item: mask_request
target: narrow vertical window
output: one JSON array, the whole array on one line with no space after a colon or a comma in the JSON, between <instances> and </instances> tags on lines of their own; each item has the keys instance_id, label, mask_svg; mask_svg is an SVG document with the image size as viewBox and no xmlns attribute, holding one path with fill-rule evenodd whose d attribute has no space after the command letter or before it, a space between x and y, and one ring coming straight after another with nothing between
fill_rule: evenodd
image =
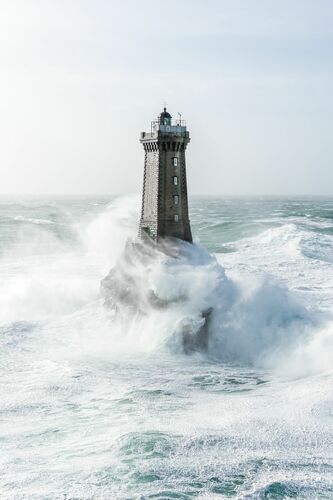
<instances>
[{"instance_id":1,"label":"narrow vertical window","mask_svg":"<svg viewBox=\"0 0 333 500\"><path fill-rule=\"evenodd\" d=\"M175 157L173 159L173 166L176 167L178 166L178 159L179 158Z\"/></svg>"},{"instance_id":2,"label":"narrow vertical window","mask_svg":"<svg viewBox=\"0 0 333 500\"><path fill-rule=\"evenodd\" d=\"M175 205L178 205L179 201L179 196L177 195L173 195L173 201Z\"/></svg>"},{"instance_id":3,"label":"narrow vertical window","mask_svg":"<svg viewBox=\"0 0 333 500\"><path fill-rule=\"evenodd\" d=\"M172 181L173 185L177 186L178 184L178 178L177 176L173 176L172 179Z\"/></svg>"},{"instance_id":4,"label":"narrow vertical window","mask_svg":"<svg viewBox=\"0 0 333 500\"><path fill-rule=\"evenodd\" d=\"M175 214L174 217L174 221L177 222L179 221L179 217L178 214Z\"/></svg>"}]
</instances>

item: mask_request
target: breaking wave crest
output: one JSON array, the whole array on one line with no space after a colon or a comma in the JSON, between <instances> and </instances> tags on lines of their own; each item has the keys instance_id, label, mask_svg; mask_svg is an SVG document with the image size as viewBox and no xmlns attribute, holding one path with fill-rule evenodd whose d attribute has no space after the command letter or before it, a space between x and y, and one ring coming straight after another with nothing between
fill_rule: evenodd
<instances>
[{"instance_id":1,"label":"breaking wave crest","mask_svg":"<svg viewBox=\"0 0 333 500\"><path fill-rule=\"evenodd\" d=\"M315 229L303 227L301 230L296 224L290 223L281 226L269 229L257 237L247 238L239 243L239 249L253 245L259 245L265 248L269 251L274 250L291 256L296 255L311 259L320 260L326 262L333 263L333 234L325 234L321 232L322 227L319 225Z\"/></svg>"}]
</instances>

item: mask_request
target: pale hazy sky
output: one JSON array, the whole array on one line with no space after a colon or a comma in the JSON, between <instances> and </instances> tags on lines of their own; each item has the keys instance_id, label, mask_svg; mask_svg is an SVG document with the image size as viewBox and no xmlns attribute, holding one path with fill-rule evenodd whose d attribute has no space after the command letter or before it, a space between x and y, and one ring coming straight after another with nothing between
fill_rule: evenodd
<instances>
[{"instance_id":1,"label":"pale hazy sky","mask_svg":"<svg viewBox=\"0 0 333 500\"><path fill-rule=\"evenodd\" d=\"M179 110L187 121L192 139L187 156L189 189L191 194L333 194L333 0L0 0L0 193L62 194L117 194L141 191L142 186L143 150L138 139L141 130L149 130L151 120L160 112L165 101L174 117Z\"/></svg>"}]
</instances>

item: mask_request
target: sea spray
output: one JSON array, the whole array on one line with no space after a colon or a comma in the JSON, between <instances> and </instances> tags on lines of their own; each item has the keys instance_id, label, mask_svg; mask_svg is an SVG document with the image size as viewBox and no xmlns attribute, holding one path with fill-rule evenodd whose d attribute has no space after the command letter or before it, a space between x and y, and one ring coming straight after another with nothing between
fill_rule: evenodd
<instances>
[{"instance_id":1,"label":"sea spray","mask_svg":"<svg viewBox=\"0 0 333 500\"><path fill-rule=\"evenodd\" d=\"M116 312L117 318L121 317L127 321L131 315L137 320L137 316L146 317L155 312L161 312L160 317L156 324L156 328L169 331L168 344L182 345L186 351L199 348L206 348L208 343L209 329L209 324L214 297L218 296L221 304L226 307L233 294L233 285L227 278L222 267L217 263L216 259L203 248L178 240L165 240L158 245L148 242L128 241L122 254L115 266L101 284L102 293L105 299L105 304ZM159 335L158 331L153 335Z\"/></svg>"},{"instance_id":2,"label":"sea spray","mask_svg":"<svg viewBox=\"0 0 333 500\"><path fill-rule=\"evenodd\" d=\"M221 265L234 254L212 255L200 245L180 243L177 257L169 251L150 250L141 262L135 246L139 205L139 198L135 196L115 199L88 219L71 219L66 211L66 223L59 218L59 226L69 233L77 236L68 240L57 237L56 224L42 225L30 223L18 232L2 258L3 275L0 287L0 319L4 322L29 320L36 322L50 318L48 330L57 338L59 321L67 323L66 337L77 348L70 355L82 355L93 352L112 357L119 352L150 352L157 351L182 352L184 336L193 342L204 327L207 341L194 344L195 349L201 349L208 357L219 361L249 364L275 370L288 376L299 376L333 368L331 316L310 311L288 287L272 276L245 275L239 271L236 278ZM296 229L287 225L277 229L270 229L248 241L240 240L238 245L247 262L258 259L262 250L276 254L288 250L284 240L297 237ZM115 295L113 304L116 314L103 309L99 296L99 282L111 267L122 287L125 287L124 276L131 279L128 298L134 294L137 310ZM257 248L255 255L245 253ZM287 236L274 238L275 233ZM306 236L302 231L302 246ZM284 258L293 258L289 253Z\"/></svg>"},{"instance_id":3,"label":"sea spray","mask_svg":"<svg viewBox=\"0 0 333 500\"><path fill-rule=\"evenodd\" d=\"M189 352L198 349L219 361L247 363L268 368L283 366L282 372L296 374L296 369L287 369L285 361L292 351L308 339L313 331L321 326L318 315L307 310L289 290L271 277L261 279L253 277L251 281L234 281L227 277L224 269L217 259L201 246L176 240L157 245L128 240L124 250L106 278L102 282L102 293L107 307L114 311L114 321L118 332L125 338L130 330L133 342L133 330L137 329L138 338L144 333L146 341L157 348Z\"/></svg>"}]
</instances>

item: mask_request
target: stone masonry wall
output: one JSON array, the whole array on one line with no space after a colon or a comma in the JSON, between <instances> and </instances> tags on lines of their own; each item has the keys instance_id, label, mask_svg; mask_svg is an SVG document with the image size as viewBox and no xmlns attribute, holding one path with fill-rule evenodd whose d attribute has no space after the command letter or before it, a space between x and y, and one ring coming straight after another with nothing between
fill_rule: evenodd
<instances>
[{"instance_id":1,"label":"stone masonry wall","mask_svg":"<svg viewBox=\"0 0 333 500\"><path fill-rule=\"evenodd\" d=\"M144 182L142 202L142 211L140 225L140 235L144 236L143 231L149 232L150 236L156 240L160 237L176 237L191 242L192 238L188 213L188 207L186 173L185 152L189 139L188 133L184 134L158 134L154 140L142 140L145 151L145 159ZM177 166L174 165L174 158L177 158ZM174 183L173 177L177 177L177 184ZM178 203L175 203L175 196L178 196Z\"/></svg>"}]
</instances>

